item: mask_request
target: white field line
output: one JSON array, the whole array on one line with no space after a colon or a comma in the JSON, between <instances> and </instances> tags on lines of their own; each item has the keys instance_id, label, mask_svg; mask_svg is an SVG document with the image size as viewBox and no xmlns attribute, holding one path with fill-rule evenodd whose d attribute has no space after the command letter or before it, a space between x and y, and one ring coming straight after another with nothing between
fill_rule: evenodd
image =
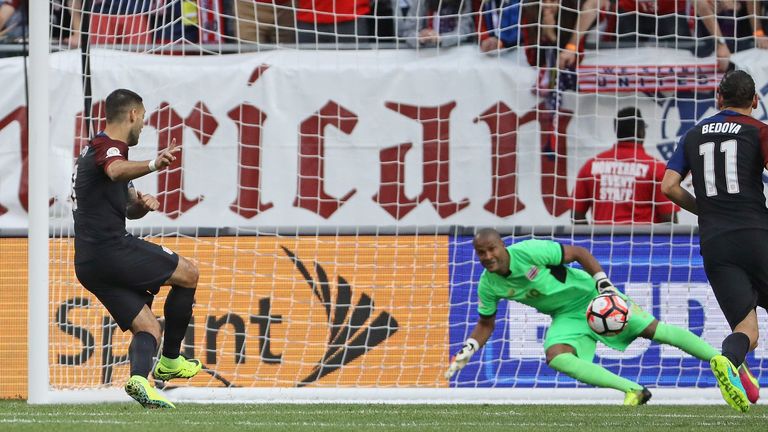
<instances>
[{"instance_id":1,"label":"white field line","mask_svg":"<svg viewBox=\"0 0 768 432\"><path fill-rule=\"evenodd\" d=\"M748 417L737 414L728 415L716 414L688 414L678 413L674 414L633 412L629 409L625 412L608 413L598 411L589 413L577 412L566 412L562 414L574 417L607 418L647 417L660 418L725 419L743 419ZM332 415L342 413L346 415L350 414L373 415L383 414L388 415L411 415L416 413L412 410L399 410L355 409L345 408L341 410L300 410L280 411L269 415ZM118 412L110 413L88 412L77 413L68 411L64 412L26 412L0 413L0 420L6 416L15 417L102 417L106 416L113 417L135 417L138 412ZM184 411L183 415L187 417L219 415L223 414L230 415L258 415L262 407L256 407L252 410L235 411L205 410ZM518 412L514 411L502 412L484 412L477 410L485 417L509 417L529 415L531 412ZM445 410L429 410L425 413L429 415L461 416L465 414L447 409ZM761 418L768 419L768 414L754 415L750 414L748 418ZM145 411L149 413L153 411Z\"/></svg>"}]
</instances>

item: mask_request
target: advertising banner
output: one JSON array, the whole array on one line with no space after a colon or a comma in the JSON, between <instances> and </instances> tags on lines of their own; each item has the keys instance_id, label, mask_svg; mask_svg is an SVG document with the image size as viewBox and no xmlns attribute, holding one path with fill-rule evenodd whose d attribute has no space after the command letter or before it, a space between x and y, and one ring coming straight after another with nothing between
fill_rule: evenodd
<instances>
[{"instance_id":1,"label":"advertising banner","mask_svg":"<svg viewBox=\"0 0 768 432\"><path fill-rule=\"evenodd\" d=\"M662 321L688 329L719 349L722 340L730 331L705 276L696 236L581 236L558 238L554 240L591 249L616 286L630 296L636 303ZM483 350L452 382L453 387L573 387L578 384L572 379L549 368L545 362L543 342L551 318L525 305L504 301L499 302L495 331ZM715 382L708 365L675 348L639 338L624 352L618 352L599 343L595 360L614 372L647 386L714 386ZM459 350L477 321L477 283L483 269L475 257L469 237L451 238L451 288L450 339L452 352ZM762 372L768 368L768 348L759 346L746 360L762 384L768 384L768 376ZM768 322L764 310L758 309L760 332L768 331Z\"/></svg>"},{"instance_id":2,"label":"advertising banner","mask_svg":"<svg viewBox=\"0 0 768 432\"><path fill-rule=\"evenodd\" d=\"M447 238L441 235L418 238L410 236L368 237L351 236L336 238L225 237L217 238L165 238L160 243L199 264L200 275L192 323L182 347L183 355L200 359L209 371L194 378L189 385L202 386L272 387L415 386L439 387L448 385L442 377L447 351L448 293ZM59 239L51 242L50 299L50 377L53 388L120 386L127 378L129 333L122 333L97 299L78 284L72 262L72 241ZM26 239L0 239L4 264L0 274L0 292L2 296L0 363L6 370L0 397L13 397L26 391ZM151 307L161 317L168 288L163 288Z\"/></svg>"},{"instance_id":3,"label":"advertising banner","mask_svg":"<svg viewBox=\"0 0 768 432\"><path fill-rule=\"evenodd\" d=\"M132 160L150 160L174 138L184 150L171 169L136 180L137 189L160 197L161 210L131 224L136 227L356 226L363 220L368 225L404 226L493 225L549 225L570 223L571 195L577 171L587 160L615 144L613 122L617 109L636 104L649 128L644 145L647 153L662 160L670 156L677 138L703 116L714 113L712 59L697 59L687 52L666 49L608 50L586 54L579 77L584 91L565 91L553 116L553 94L536 86L537 74L515 49L501 57L480 55L472 46L436 52L422 50L304 51L283 50L224 56L173 56L145 55L93 49L91 58L94 116L103 119L105 97L116 88L129 88L143 95L147 121L139 143L128 155ZM71 224L70 184L76 155L86 143L79 52L62 52L51 55L51 153L49 169L53 219L62 226ZM19 58L0 59L0 79L5 85L0 104L0 228L24 229L27 224L27 125L22 62ZM753 73L762 100L754 116L767 119L762 99L768 91L768 56L758 49L733 55L733 62ZM682 211L680 223L696 223L692 216ZM104 128L104 120L94 122L93 130Z\"/></svg>"},{"instance_id":4,"label":"advertising banner","mask_svg":"<svg viewBox=\"0 0 768 432\"><path fill-rule=\"evenodd\" d=\"M528 307L507 301L499 302L495 331L487 344L450 383L442 375L452 354L458 351L477 321L476 285L482 270L473 252L470 237L348 236L287 238L275 237L163 238L161 244L197 261L201 274L192 323L182 347L182 354L200 359L209 371L190 381L193 386L290 387L447 387L575 387L577 383L547 367L542 344L551 318ZM659 320L688 329L717 348L729 330L705 277L695 236L596 236L554 237L558 241L590 248L619 288ZM50 299L50 377L54 388L119 386L128 376L128 336L120 331L100 303L77 283L72 264L72 244L68 239L51 242ZM4 265L0 272L0 364L7 372L0 386L0 397L23 397L26 392L26 239L0 239ZM623 353L598 344L596 362L623 376L652 387L707 387L715 385L708 365L674 348L639 338ZM768 348L760 346L747 357L751 368L763 384L768 384ZM160 316L167 291L164 287L153 303L153 311ZM762 309L758 310L761 334L768 332L768 318Z\"/></svg>"}]
</instances>

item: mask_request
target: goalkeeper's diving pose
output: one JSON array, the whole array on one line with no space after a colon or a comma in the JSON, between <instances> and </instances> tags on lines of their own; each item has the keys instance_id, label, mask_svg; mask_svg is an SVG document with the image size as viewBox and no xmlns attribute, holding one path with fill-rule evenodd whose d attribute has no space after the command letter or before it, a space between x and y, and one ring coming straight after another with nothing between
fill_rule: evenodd
<instances>
[{"instance_id":1,"label":"goalkeeper's diving pose","mask_svg":"<svg viewBox=\"0 0 768 432\"><path fill-rule=\"evenodd\" d=\"M687 330L658 321L615 288L596 259L587 249L544 240L528 240L506 247L497 231L487 228L478 231L473 240L473 246L484 268L478 287L478 322L461 350L456 354L445 375L450 378L467 364L474 353L484 345L493 332L498 302L502 299L514 300L553 317L544 342L546 361L550 367L586 384L619 390L625 394L624 405L635 406L645 404L651 397L650 391L642 385L621 377L592 362L598 341L623 352L638 336L676 347L703 361L708 361L720 353L708 343ZM630 319L623 331L614 337L595 334L588 325L585 313L590 302L596 295L609 292L618 293L627 301L631 309ZM577 261L585 270L564 265Z\"/></svg>"},{"instance_id":2,"label":"goalkeeper's diving pose","mask_svg":"<svg viewBox=\"0 0 768 432\"><path fill-rule=\"evenodd\" d=\"M136 191L131 180L172 165L180 148L173 142L154 159L147 161L128 161L129 148L137 145L144 122L145 110L141 96L129 90L117 89L106 98L106 127L82 151L75 167L72 197L75 234L75 272L82 285L99 299L123 331L130 329L133 335L129 348L130 376L125 385L126 392L146 408L174 408L173 404L147 382L161 334L161 326L150 308L154 297L162 285L172 285L164 305L165 331L161 358L154 370L154 377L163 380L192 377L201 370L201 362L180 357L180 347L190 321L198 277L198 269L193 263L165 247L134 237L126 231L126 218L137 219L160 207L156 197Z\"/></svg>"}]
</instances>

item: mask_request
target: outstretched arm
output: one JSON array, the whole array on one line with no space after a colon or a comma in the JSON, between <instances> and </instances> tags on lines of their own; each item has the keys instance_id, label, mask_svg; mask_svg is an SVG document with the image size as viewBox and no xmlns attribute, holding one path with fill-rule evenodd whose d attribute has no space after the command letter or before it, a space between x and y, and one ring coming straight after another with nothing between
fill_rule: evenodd
<instances>
[{"instance_id":1,"label":"outstretched arm","mask_svg":"<svg viewBox=\"0 0 768 432\"><path fill-rule=\"evenodd\" d=\"M720 72L725 72L728 68L730 61L731 52L727 45L723 40L719 25L717 21L717 15L716 6L713 0L696 0L695 6L697 14L708 31L715 39L716 53L718 68Z\"/></svg>"},{"instance_id":2,"label":"outstretched arm","mask_svg":"<svg viewBox=\"0 0 768 432\"><path fill-rule=\"evenodd\" d=\"M572 35L564 50L560 53L559 60L559 66L562 68L570 67L575 64L578 56L578 46L582 37L592 26L595 22L598 14L598 4L597 0L586 0L582 3L581 8L578 12L577 26L573 31Z\"/></svg>"},{"instance_id":3,"label":"outstretched arm","mask_svg":"<svg viewBox=\"0 0 768 432\"><path fill-rule=\"evenodd\" d=\"M69 0L70 11L71 19L70 27L69 46L73 48L79 47L81 34L82 6L82 0Z\"/></svg>"},{"instance_id":4,"label":"outstretched arm","mask_svg":"<svg viewBox=\"0 0 768 432\"><path fill-rule=\"evenodd\" d=\"M176 160L176 154L181 150L181 146L176 146L174 139L170 145L158 154L157 158L150 161L139 161L117 160L107 165L105 172L112 181L129 181L166 167Z\"/></svg>"},{"instance_id":5,"label":"outstretched arm","mask_svg":"<svg viewBox=\"0 0 768 432\"><path fill-rule=\"evenodd\" d=\"M495 316L487 317L481 316L471 334L460 351L454 356L453 360L445 374L446 379L450 379L454 374L466 366L473 354L487 342L493 332L495 325Z\"/></svg>"}]
</instances>

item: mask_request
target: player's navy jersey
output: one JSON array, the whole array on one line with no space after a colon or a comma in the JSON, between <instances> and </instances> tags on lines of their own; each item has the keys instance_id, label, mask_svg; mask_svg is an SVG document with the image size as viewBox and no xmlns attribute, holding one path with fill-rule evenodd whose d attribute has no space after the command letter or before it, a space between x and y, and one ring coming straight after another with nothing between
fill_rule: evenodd
<instances>
[{"instance_id":1,"label":"player's navy jersey","mask_svg":"<svg viewBox=\"0 0 768 432\"><path fill-rule=\"evenodd\" d=\"M762 172L768 160L768 126L752 117L728 110L723 111L703 120L684 135L668 163L667 168L678 172L684 177L691 171L698 212L701 243L720 234L742 229L768 229L768 211L763 191Z\"/></svg>"},{"instance_id":2,"label":"player's navy jersey","mask_svg":"<svg viewBox=\"0 0 768 432\"><path fill-rule=\"evenodd\" d=\"M106 168L112 163L118 160L128 160L128 147L126 143L112 139L102 133L95 137L81 153L77 161L73 178L73 211L75 231L76 248L84 242L100 246L105 242L123 237L126 233L125 224L129 181L112 181L106 173ZM78 258L84 258L82 252Z\"/></svg>"}]
</instances>

